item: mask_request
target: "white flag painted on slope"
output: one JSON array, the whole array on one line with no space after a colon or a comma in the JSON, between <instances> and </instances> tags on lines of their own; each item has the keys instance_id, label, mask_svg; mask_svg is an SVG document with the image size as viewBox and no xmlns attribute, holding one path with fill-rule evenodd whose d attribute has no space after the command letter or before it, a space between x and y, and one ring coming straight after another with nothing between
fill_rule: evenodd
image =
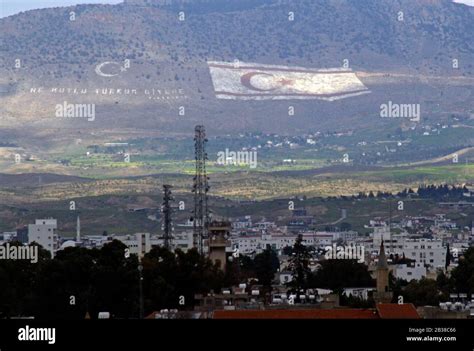
<instances>
[{"instance_id":1,"label":"white flag painted on slope","mask_svg":"<svg viewBox=\"0 0 474 351\"><path fill-rule=\"evenodd\" d=\"M274 100L297 99L318 99L332 101L358 95L365 94L370 92L353 71L346 69L327 69L323 70L275 65L267 65L239 62L230 63L226 62L208 61L209 68L213 83L216 97L220 99L249 100Z\"/></svg>"}]
</instances>

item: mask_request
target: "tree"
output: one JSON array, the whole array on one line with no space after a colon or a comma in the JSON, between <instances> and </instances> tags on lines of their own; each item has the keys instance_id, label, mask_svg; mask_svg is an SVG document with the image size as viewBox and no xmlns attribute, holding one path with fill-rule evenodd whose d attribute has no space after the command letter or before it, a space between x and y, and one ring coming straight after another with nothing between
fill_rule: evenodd
<instances>
[{"instance_id":1,"label":"tree","mask_svg":"<svg viewBox=\"0 0 474 351\"><path fill-rule=\"evenodd\" d=\"M453 269L452 273L452 277L454 281L454 286L458 293L474 294L474 247L470 247L469 249L465 251L463 255L459 259L459 263L457 267Z\"/></svg>"},{"instance_id":2,"label":"tree","mask_svg":"<svg viewBox=\"0 0 474 351\"><path fill-rule=\"evenodd\" d=\"M259 282L264 288L265 292L271 292L272 286L271 286L274 279L275 274L279 267L279 261L277 255L272 249L268 248L261 253L256 255L254 259L254 264L256 276Z\"/></svg>"},{"instance_id":3,"label":"tree","mask_svg":"<svg viewBox=\"0 0 474 351\"><path fill-rule=\"evenodd\" d=\"M389 288L391 292L392 290L392 303L398 303L398 298L403 295L403 290L408 283L406 280L400 278L396 278L391 271L389 274Z\"/></svg>"},{"instance_id":4,"label":"tree","mask_svg":"<svg viewBox=\"0 0 474 351\"><path fill-rule=\"evenodd\" d=\"M154 246L142 259L144 283L145 309L145 314L158 310L166 308L173 308L178 306L179 293L176 290L176 281L178 268L175 255L164 247L158 247Z\"/></svg>"},{"instance_id":5,"label":"tree","mask_svg":"<svg viewBox=\"0 0 474 351\"><path fill-rule=\"evenodd\" d=\"M371 277L366 265L362 263L359 263L355 260L326 260L321 262L321 267L313 276L310 282L310 288L324 288L334 290L341 290L345 287L370 287L375 286L375 282Z\"/></svg>"},{"instance_id":6,"label":"tree","mask_svg":"<svg viewBox=\"0 0 474 351\"><path fill-rule=\"evenodd\" d=\"M117 240L113 241L104 245L98 252L97 259L93 261L94 266L92 280L92 298L89 304L91 315L96 316L99 312L106 311L110 312L112 316L119 318L127 318L139 316L139 291L138 284L139 280L138 267L138 257L135 255L125 256L126 245Z\"/></svg>"},{"instance_id":7,"label":"tree","mask_svg":"<svg viewBox=\"0 0 474 351\"><path fill-rule=\"evenodd\" d=\"M208 293L211 289L216 291L222 288L224 279L224 273L206 257L199 254L196 249L188 250L187 252L177 249L174 253L162 247L155 247L143 258L144 274L145 307L146 313L165 308L191 308L194 304L194 294Z\"/></svg>"},{"instance_id":8,"label":"tree","mask_svg":"<svg viewBox=\"0 0 474 351\"><path fill-rule=\"evenodd\" d=\"M438 275L436 280L438 288L442 294L441 299L441 300L446 301L449 299L449 294L453 291L454 291L453 283L454 283L453 279L446 276L446 275L442 270Z\"/></svg>"},{"instance_id":9,"label":"tree","mask_svg":"<svg viewBox=\"0 0 474 351\"><path fill-rule=\"evenodd\" d=\"M70 247L63 250L59 251L54 259L45 261L38 267L37 274L38 278L35 281L32 291L35 303L30 312L37 318L74 319L83 318L89 309L89 303L94 306L94 301L92 293L93 278L96 268L94 264L98 257L99 251L76 247Z\"/></svg>"},{"instance_id":10,"label":"tree","mask_svg":"<svg viewBox=\"0 0 474 351\"><path fill-rule=\"evenodd\" d=\"M197 249L191 249L185 253L179 249L175 251L178 265L176 289L180 296L185 296L188 301L190 306L192 306L194 301L194 295L206 293L212 290L216 291L220 290L223 286L224 273L207 257L198 253Z\"/></svg>"},{"instance_id":11,"label":"tree","mask_svg":"<svg viewBox=\"0 0 474 351\"><path fill-rule=\"evenodd\" d=\"M293 251L292 256L289 261L289 269L292 274L293 278L289 285L297 289L298 291L306 288L311 274L309 267L309 261L311 257L307 247L302 243L303 239L301 233L297 238L293 247Z\"/></svg>"},{"instance_id":12,"label":"tree","mask_svg":"<svg viewBox=\"0 0 474 351\"><path fill-rule=\"evenodd\" d=\"M419 281L413 280L407 285L403 291L403 295L405 298L405 302L410 302L417 306L423 306L427 305L436 306L440 303L440 295L438 290L436 281L429 279L423 278Z\"/></svg>"},{"instance_id":13,"label":"tree","mask_svg":"<svg viewBox=\"0 0 474 351\"><path fill-rule=\"evenodd\" d=\"M290 246L285 246L282 251L283 256L284 255L291 256L293 252L293 248Z\"/></svg>"},{"instance_id":14,"label":"tree","mask_svg":"<svg viewBox=\"0 0 474 351\"><path fill-rule=\"evenodd\" d=\"M0 317L23 316L32 316L42 319L81 319L88 313L96 319L99 312L110 312L113 318L136 318L139 314L139 284L138 258L136 254L126 255L127 246L119 241L115 240L106 244L100 249L89 249L78 247L70 247L60 251L51 260L49 252L40 247L38 251L38 263L33 263L28 260L0 260ZM165 308L191 308L194 304L194 295L212 290L218 291L223 287L224 273L206 257L200 254L195 250L171 252L164 248L155 247L142 258L145 313ZM10 243L21 247L22 243Z\"/></svg>"},{"instance_id":15,"label":"tree","mask_svg":"<svg viewBox=\"0 0 474 351\"><path fill-rule=\"evenodd\" d=\"M50 255L49 251L44 250L40 245L33 243L29 247L38 246L38 260L35 264L29 260L19 260L4 259L0 260L0 318L15 316L30 316L32 307L36 305L34 293L34 285L40 276L37 269L45 262L49 261ZM23 247L22 242L14 241L9 243L10 247ZM1 245L6 247L6 244Z\"/></svg>"},{"instance_id":16,"label":"tree","mask_svg":"<svg viewBox=\"0 0 474 351\"><path fill-rule=\"evenodd\" d=\"M451 262L451 258L450 251L449 242L447 245L446 254L446 258L445 267L446 271L449 266Z\"/></svg>"}]
</instances>

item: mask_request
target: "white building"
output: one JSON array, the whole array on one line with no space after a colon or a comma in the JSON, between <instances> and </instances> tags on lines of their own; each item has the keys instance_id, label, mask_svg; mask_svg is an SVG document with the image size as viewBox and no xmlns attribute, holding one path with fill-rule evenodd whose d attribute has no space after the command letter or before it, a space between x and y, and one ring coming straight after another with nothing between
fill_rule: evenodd
<instances>
[{"instance_id":1,"label":"white building","mask_svg":"<svg viewBox=\"0 0 474 351\"><path fill-rule=\"evenodd\" d=\"M248 215L242 218L237 218L236 220L232 221L232 228L235 230L251 228L252 226L252 220L250 215Z\"/></svg>"},{"instance_id":2,"label":"white building","mask_svg":"<svg viewBox=\"0 0 474 351\"><path fill-rule=\"evenodd\" d=\"M111 241L111 236L97 235L88 235L86 236L82 236L81 239L81 243L84 247L91 248L97 248L101 247L106 243L107 243Z\"/></svg>"},{"instance_id":3,"label":"white building","mask_svg":"<svg viewBox=\"0 0 474 351\"><path fill-rule=\"evenodd\" d=\"M261 234L256 234L241 236L233 236L231 240L233 248L238 249L241 254L259 253L265 250L267 247L277 251L281 251L286 247L293 247L298 236L295 234L288 234L264 232ZM330 245L341 237L341 233L337 232L313 232L311 231L302 233L302 243L306 246L318 247ZM350 234L353 232L346 232Z\"/></svg>"},{"instance_id":4,"label":"white building","mask_svg":"<svg viewBox=\"0 0 474 351\"><path fill-rule=\"evenodd\" d=\"M351 242L356 241L359 237L359 236L358 232L354 231L345 231L343 232L337 232L333 233L333 239L337 240L341 240L344 242Z\"/></svg>"},{"instance_id":5,"label":"white building","mask_svg":"<svg viewBox=\"0 0 474 351\"><path fill-rule=\"evenodd\" d=\"M293 246L296 240L297 236L295 235L274 235L267 233L260 235L244 236L240 236L231 238L232 247L238 249L241 254L259 253L263 251L268 247L274 250L281 250L288 246Z\"/></svg>"},{"instance_id":6,"label":"white building","mask_svg":"<svg viewBox=\"0 0 474 351\"><path fill-rule=\"evenodd\" d=\"M444 268L446 261L446 247L443 247L442 240L435 239L413 238L409 238L407 234L401 233L401 234L392 234L392 242L383 240L388 253L398 254L400 257L404 256L408 259L412 259L419 263L436 268ZM373 244L370 248L373 253L378 250L376 244L386 235L385 233L376 238L373 238Z\"/></svg>"},{"instance_id":7,"label":"white building","mask_svg":"<svg viewBox=\"0 0 474 351\"><path fill-rule=\"evenodd\" d=\"M187 231L177 234L173 234L173 236L172 245L174 249L178 249L178 248L185 252L188 250L192 249L194 247L193 240L193 232L191 231ZM165 242L161 239L161 246Z\"/></svg>"},{"instance_id":8,"label":"white building","mask_svg":"<svg viewBox=\"0 0 474 351\"><path fill-rule=\"evenodd\" d=\"M136 234L113 237L120 241L128 247L130 251L130 254L137 254L140 259L147 253L151 250L150 233L136 233Z\"/></svg>"},{"instance_id":9,"label":"white building","mask_svg":"<svg viewBox=\"0 0 474 351\"><path fill-rule=\"evenodd\" d=\"M421 262L417 262L412 266L405 264L399 264L394 266L393 273L396 278L405 280L409 282L412 280L419 280L426 276L427 272L426 267Z\"/></svg>"},{"instance_id":10,"label":"white building","mask_svg":"<svg viewBox=\"0 0 474 351\"><path fill-rule=\"evenodd\" d=\"M474 186L466 186L467 191L464 194L463 192L463 196L473 198L474 196Z\"/></svg>"},{"instance_id":11,"label":"white building","mask_svg":"<svg viewBox=\"0 0 474 351\"><path fill-rule=\"evenodd\" d=\"M51 257L54 257L55 251L57 250L58 246L57 223L57 219L36 219L35 224L28 224L28 242L31 243L36 242L51 253Z\"/></svg>"},{"instance_id":12,"label":"white building","mask_svg":"<svg viewBox=\"0 0 474 351\"><path fill-rule=\"evenodd\" d=\"M130 253L138 255L140 258L144 255L150 251L153 246L164 246L164 239L157 235L151 236L150 233L137 233L135 234L124 235L118 236L113 236L112 239L118 240L125 244L130 250ZM173 250L178 248L183 251L187 251L193 247L193 233L190 231L174 234L171 242L171 246Z\"/></svg>"},{"instance_id":13,"label":"white building","mask_svg":"<svg viewBox=\"0 0 474 351\"><path fill-rule=\"evenodd\" d=\"M381 244L382 240L386 243L388 242L392 239L389 226L385 225L386 226L379 226L372 228L374 229L373 236L373 245L375 248L379 248Z\"/></svg>"},{"instance_id":14,"label":"white building","mask_svg":"<svg viewBox=\"0 0 474 351\"><path fill-rule=\"evenodd\" d=\"M261 235L240 236L231 238L232 247L239 250L240 254L244 254L259 253L263 251L268 247L275 250L280 250L287 246L293 246L296 239L296 235L288 235L284 236L278 235L278 236L270 234L263 234Z\"/></svg>"},{"instance_id":15,"label":"white building","mask_svg":"<svg viewBox=\"0 0 474 351\"><path fill-rule=\"evenodd\" d=\"M402 244L403 248L399 254L403 255L404 254L406 258L415 260L420 263L436 268L444 268L446 261L446 248L442 246L442 241L433 239L405 239Z\"/></svg>"},{"instance_id":16,"label":"white building","mask_svg":"<svg viewBox=\"0 0 474 351\"><path fill-rule=\"evenodd\" d=\"M12 240L16 237L17 233L18 232L2 232L4 233L0 233L0 245L4 243L4 242L8 242Z\"/></svg>"}]
</instances>

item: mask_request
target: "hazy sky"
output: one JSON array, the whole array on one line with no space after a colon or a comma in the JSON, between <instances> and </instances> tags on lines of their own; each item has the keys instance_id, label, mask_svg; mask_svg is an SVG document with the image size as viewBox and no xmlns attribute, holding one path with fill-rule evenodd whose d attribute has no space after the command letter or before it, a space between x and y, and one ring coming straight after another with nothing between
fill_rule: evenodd
<instances>
[{"instance_id":1,"label":"hazy sky","mask_svg":"<svg viewBox=\"0 0 474 351\"><path fill-rule=\"evenodd\" d=\"M54 7L79 4L86 3L99 3L110 4L119 3L123 0L58 0L0 0L0 18L3 17L18 13L19 12L29 10L50 7ZM452 0L455 2L464 3L469 5L474 6L474 0Z\"/></svg>"}]
</instances>

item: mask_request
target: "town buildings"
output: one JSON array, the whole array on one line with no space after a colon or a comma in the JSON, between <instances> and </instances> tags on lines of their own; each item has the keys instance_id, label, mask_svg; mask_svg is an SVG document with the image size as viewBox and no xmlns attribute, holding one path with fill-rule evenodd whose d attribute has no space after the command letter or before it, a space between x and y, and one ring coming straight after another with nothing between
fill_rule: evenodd
<instances>
[{"instance_id":1,"label":"town buildings","mask_svg":"<svg viewBox=\"0 0 474 351\"><path fill-rule=\"evenodd\" d=\"M58 248L58 242L59 240L57 232L57 219L37 219L34 224L28 224L28 243L36 242L51 253L51 257L54 257L55 253Z\"/></svg>"}]
</instances>

